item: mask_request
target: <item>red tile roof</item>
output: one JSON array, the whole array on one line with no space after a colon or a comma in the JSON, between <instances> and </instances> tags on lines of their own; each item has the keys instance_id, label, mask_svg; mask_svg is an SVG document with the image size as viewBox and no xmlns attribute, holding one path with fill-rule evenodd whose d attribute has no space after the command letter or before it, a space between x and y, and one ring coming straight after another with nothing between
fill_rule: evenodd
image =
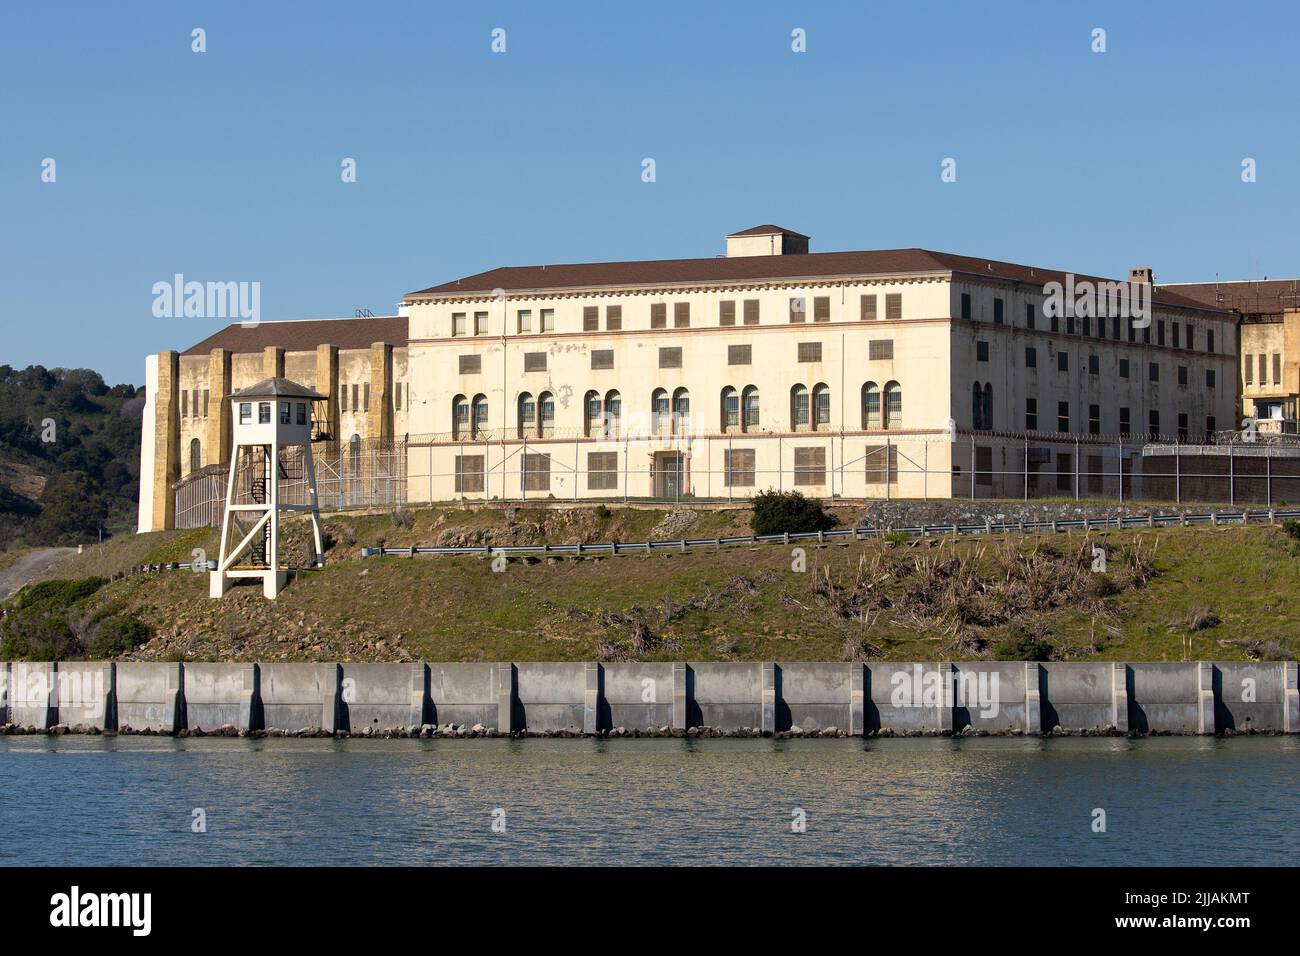
<instances>
[{"instance_id":1,"label":"red tile roof","mask_svg":"<svg viewBox=\"0 0 1300 956\"><path fill-rule=\"evenodd\" d=\"M1040 286L1050 281L1065 282L1065 272L915 248L904 249L803 254L568 264L498 268L408 294L407 300L431 296L479 295L499 289L509 292L690 283L733 282L927 273L959 273L993 279L1007 279ZM1167 287L1156 287L1154 302L1173 307L1223 311L1210 303L1169 292ZM1076 274L1076 280L1117 281Z\"/></svg>"},{"instance_id":2,"label":"red tile roof","mask_svg":"<svg viewBox=\"0 0 1300 956\"><path fill-rule=\"evenodd\" d=\"M382 342L394 345L405 345L408 340L408 319L404 316L261 322L247 329L237 324L228 326L182 352L185 356L205 355L215 348L223 348L235 353L261 352L265 347L276 346L290 352L314 350L319 344L331 344L343 349L369 348L373 343Z\"/></svg>"},{"instance_id":3,"label":"red tile roof","mask_svg":"<svg viewBox=\"0 0 1300 956\"><path fill-rule=\"evenodd\" d=\"M1245 314L1279 314L1286 309L1300 308L1300 280L1294 279L1278 280L1254 280L1209 282L1165 285L1164 288L1186 297L1198 300L1216 308L1235 309Z\"/></svg>"}]
</instances>

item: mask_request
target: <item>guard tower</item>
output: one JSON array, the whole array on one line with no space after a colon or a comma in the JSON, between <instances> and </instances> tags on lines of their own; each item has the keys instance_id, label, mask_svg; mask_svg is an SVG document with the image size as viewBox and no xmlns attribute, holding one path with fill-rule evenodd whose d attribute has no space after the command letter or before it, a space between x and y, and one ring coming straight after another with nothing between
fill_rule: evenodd
<instances>
[{"instance_id":1,"label":"guard tower","mask_svg":"<svg viewBox=\"0 0 1300 956\"><path fill-rule=\"evenodd\" d=\"M210 572L210 596L217 599L225 594L234 578L261 578L265 597L275 599L287 580L287 573L280 559L280 518L283 513L310 512L312 525L310 566L323 566L323 542L311 445L313 402L324 401L326 396L284 378L274 376L231 394L232 451L217 570Z\"/></svg>"}]
</instances>

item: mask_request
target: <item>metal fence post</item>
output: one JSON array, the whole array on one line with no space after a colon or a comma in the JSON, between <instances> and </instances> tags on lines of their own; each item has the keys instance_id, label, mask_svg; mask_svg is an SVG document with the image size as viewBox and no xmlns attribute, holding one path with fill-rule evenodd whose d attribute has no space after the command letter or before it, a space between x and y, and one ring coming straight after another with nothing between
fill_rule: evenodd
<instances>
[{"instance_id":1,"label":"metal fence post","mask_svg":"<svg viewBox=\"0 0 1300 956\"><path fill-rule=\"evenodd\" d=\"M1029 448L1027 434L1024 440L1023 471L1023 500L1028 501L1028 479L1029 473L1028 464Z\"/></svg>"},{"instance_id":2,"label":"metal fence post","mask_svg":"<svg viewBox=\"0 0 1300 956\"><path fill-rule=\"evenodd\" d=\"M1271 480L1271 447L1266 444L1266 502L1269 508L1272 509Z\"/></svg>"},{"instance_id":3,"label":"metal fence post","mask_svg":"<svg viewBox=\"0 0 1300 956\"><path fill-rule=\"evenodd\" d=\"M1180 443L1176 442L1174 446L1175 450L1174 459L1175 457L1175 481L1176 503L1181 504L1181 480Z\"/></svg>"},{"instance_id":4,"label":"metal fence post","mask_svg":"<svg viewBox=\"0 0 1300 956\"><path fill-rule=\"evenodd\" d=\"M1080 496L1080 442L1077 436L1074 441L1074 497L1077 502Z\"/></svg>"},{"instance_id":5,"label":"metal fence post","mask_svg":"<svg viewBox=\"0 0 1300 956\"><path fill-rule=\"evenodd\" d=\"M1235 503L1235 465L1232 444L1229 444L1229 453L1228 457L1229 467L1229 489L1230 505Z\"/></svg>"},{"instance_id":6,"label":"metal fence post","mask_svg":"<svg viewBox=\"0 0 1300 956\"><path fill-rule=\"evenodd\" d=\"M887 501L891 499L890 490L890 480L891 476L890 467L891 439L887 435L885 450L885 496Z\"/></svg>"},{"instance_id":7,"label":"metal fence post","mask_svg":"<svg viewBox=\"0 0 1300 956\"><path fill-rule=\"evenodd\" d=\"M1123 504L1124 498L1124 471L1123 467L1124 461L1124 444L1121 436L1118 445L1118 452L1119 450L1118 463L1119 497L1119 501Z\"/></svg>"},{"instance_id":8,"label":"metal fence post","mask_svg":"<svg viewBox=\"0 0 1300 956\"><path fill-rule=\"evenodd\" d=\"M974 436L972 435L970 439L970 499L974 502L976 495L976 453Z\"/></svg>"}]
</instances>

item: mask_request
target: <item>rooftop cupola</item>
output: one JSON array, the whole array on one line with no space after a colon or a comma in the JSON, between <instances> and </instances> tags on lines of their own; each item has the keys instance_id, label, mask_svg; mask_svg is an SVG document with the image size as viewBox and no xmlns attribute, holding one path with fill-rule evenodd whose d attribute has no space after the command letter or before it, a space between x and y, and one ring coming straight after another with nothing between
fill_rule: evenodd
<instances>
[{"instance_id":1,"label":"rooftop cupola","mask_svg":"<svg viewBox=\"0 0 1300 956\"><path fill-rule=\"evenodd\" d=\"M734 233L726 236L726 257L737 257L808 254L810 237L772 224L765 224Z\"/></svg>"}]
</instances>

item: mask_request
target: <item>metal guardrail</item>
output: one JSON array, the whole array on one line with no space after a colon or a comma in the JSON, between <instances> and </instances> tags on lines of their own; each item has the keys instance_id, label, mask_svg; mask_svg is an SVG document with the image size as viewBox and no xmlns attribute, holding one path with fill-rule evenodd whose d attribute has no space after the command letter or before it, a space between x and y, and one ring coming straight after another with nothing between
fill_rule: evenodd
<instances>
[{"instance_id":1,"label":"metal guardrail","mask_svg":"<svg viewBox=\"0 0 1300 956\"><path fill-rule=\"evenodd\" d=\"M142 574L155 574L167 571L187 570L198 573L217 570L217 563L214 559L203 562L175 562L157 563L139 566L114 572L109 577L108 581L114 581Z\"/></svg>"},{"instance_id":2,"label":"metal guardrail","mask_svg":"<svg viewBox=\"0 0 1300 956\"><path fill-rule=\"evenodd\" d=\"M686 539L627 543L614 542L565 545L534 545L463 547L362 547L362 558L375 557L428 555L585 556L648 553L764 543L821 542L843 538L854 540L880 539L899 534L915 537L990 534L1116 530L1198 525L1247 524L1253 521L1274 524L1280 520L1300 519L1300 510L1243 511L1196 514L1153 514L1104 518L1061 519L1047 521L994 522L891 528L850 528L813 532Z\"/></svg>"}]
</instances>

